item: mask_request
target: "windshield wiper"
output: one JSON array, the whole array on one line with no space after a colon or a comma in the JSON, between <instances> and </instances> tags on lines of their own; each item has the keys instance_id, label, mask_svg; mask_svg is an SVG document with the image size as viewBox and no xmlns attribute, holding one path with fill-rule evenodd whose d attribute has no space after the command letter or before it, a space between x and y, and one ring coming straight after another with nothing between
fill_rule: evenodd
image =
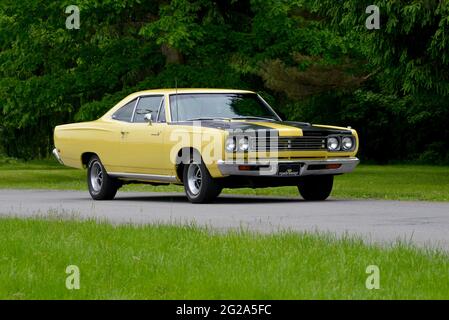
<instances>
[{"instance_id":1,"label":"windshield wiper","mask_svg":"<svg viewBox=\"0 0 449 320\"><path fill-rule=\"evenodd\" d=\"M249 119L262 120L273 121L277 121L276 119L270 118L261 117L253 116L243 116L239 117L235 117L231 119Z\"/></svg>"},{"instance_id":2,"label":"windshield wiper","mask_svg":"<svg viewBox=\"0 0 449 320\"><path fill-rule=\"evenodd\" d=\"M215 120L228 121L238 119L251 119L258 120L273 121L277 121L276 119L270 118L261 117L251 116L241 116L237 117L228 118L222 117L203 117L193 118L185 120L183 121L194 121L211 120Z\"/></svg>"},{"instance_id":3,"label":"windshield wiper","mask_svg":"<svg viewBox=\"0 0 449 320\"><path fill-rule=\"evenodd\" d=\"M197 118L193 118L185 120L186 121L193 121L210 120L222 120L224 121L231 120L230 118L218 117L199 117Z\"/></svg>"}]
</instances>

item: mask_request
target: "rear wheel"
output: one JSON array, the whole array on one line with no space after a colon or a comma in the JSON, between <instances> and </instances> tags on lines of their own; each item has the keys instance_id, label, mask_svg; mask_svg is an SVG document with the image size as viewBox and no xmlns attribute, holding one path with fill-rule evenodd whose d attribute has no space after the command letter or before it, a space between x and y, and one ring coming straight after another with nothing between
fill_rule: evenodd
<instances>
[{"instance_id":1,"label":"rear wheel","mask_svg":"<svg viewBox=\"0 0 449 320\"><path fill-rule=\"evenodd\" d=\"M183 175L183 179L184 187L188 200L193 203L206 203L211 201L215 199L221 192L222 188L211 176L203 162L197 163L190 161L189 163L184 165Z\"/></svg>"},{"instance_id":2,"label":"rear wheel","mask_svg":"<svg viewBox=\"0 0 449 320\"><path fill-rule=\"evenodd\" d=\"M308 201L321 201L326 200L329 196L332 190L333 186L333 175L319 175L317 176L308 176L303 178L301 182L298 186L298 190L303 198Z\"/></svg>"},{"instance_id":3,"label":"rear wheel","mask_svg":"<svg viewBox=\"0 0 449 320\"><path fill-rule=\"evenodd\" d=\"M118 181L108 175L105 169L100 160L97 156L92 156L88 163L87 174L87 181L89 192L91 196L94 200L112 200L115 196L118 189L120 185Z\"/></svg>"}]
</instances>

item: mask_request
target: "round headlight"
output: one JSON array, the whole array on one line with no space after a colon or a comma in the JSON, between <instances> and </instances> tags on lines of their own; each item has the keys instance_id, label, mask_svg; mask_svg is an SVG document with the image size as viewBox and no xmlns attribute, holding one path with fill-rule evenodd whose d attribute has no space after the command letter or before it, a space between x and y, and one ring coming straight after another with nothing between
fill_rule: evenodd
<instances>
[{"instance_id":1,"label":"round headlight","mask_svg":"<svg viewBox=\"0 0 449 320\"><path fill-rule=\"evenodd\" d=\"M343 150L349 150L353 148L354 143L352 138L350 137L344 137L342 140L342 146Z\"/></svg>"},{"instance_id":2,"label":"round headlight","mask_svg":"<svg viewBox=\"0 0 449 320\"><path fill-rule=\"evenodd\" d=\"M235 140L233 137L229 137L226 141L225 147L227 152L231 152L235 151L236 147Z\"/></svg>"},{"instance_id":3,"label":"round headlight","mask_svg":"<svg viewBox=\"0 0 449 320\"><path fill-rule=\"evenodd\" d=\"M339 140L335 137L329 137L327 141L327 146L330 151L335 151L339 149Z\"/></svg>"},{"instance_id":4,"label":"round headlight","mask_svg":"<svg viewBox=\"0 0 449 320\"><path fill-rule=\"evenodd\" d=\"M239 139L238 144L238 149L241 151L247 151L249 147L249 145L248 138L244 137L243 137Z\"/></svg>"}]
</instances>

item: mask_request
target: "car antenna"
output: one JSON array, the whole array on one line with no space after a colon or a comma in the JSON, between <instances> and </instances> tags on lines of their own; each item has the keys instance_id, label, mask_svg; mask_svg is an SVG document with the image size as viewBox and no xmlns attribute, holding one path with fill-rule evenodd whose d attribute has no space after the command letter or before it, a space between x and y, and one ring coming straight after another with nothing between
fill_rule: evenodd
<instances>
[{"instance_id":1,"label":"car antenna","mask_svg":"<svg viewBox=\"0 0 449 320\"><path fill-rule=\"evenodd\" d=\"M175 97L176 113L177 118L176 116L177 123L179 121L178 106L178 90L177 77L175 77Z\"/></svg>"}]
</instances>

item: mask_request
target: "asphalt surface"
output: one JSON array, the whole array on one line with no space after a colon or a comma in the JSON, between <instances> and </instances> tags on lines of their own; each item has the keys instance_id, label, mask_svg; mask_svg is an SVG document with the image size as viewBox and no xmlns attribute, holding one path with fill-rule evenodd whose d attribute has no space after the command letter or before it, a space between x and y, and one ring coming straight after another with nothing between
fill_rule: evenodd
<instances>
[{"instance_id":1,"label":"asphalt surface","mask_svg":"<svg viewBox=\"0 0 449 320\"><path fill-rule=\"evenodd\" d=\"M21 190L0 190L0 216L30 216L56 214L80 218L94 218L115 223L194 223L220 229L241 228L264 232L275 232L281 230L312 231L330 232L339 235L347 234L360 236L367 242L390 243L400 240L427 247L438 247L449 252L449 203L429 202L357 200L330 200L323 202L306 202L300 199L264 197L234 196L221 195L214 204L191 205L182 194L142 193L118 193L114 201L92 201L87 191Z\"/></svg>"}]
</instances>

